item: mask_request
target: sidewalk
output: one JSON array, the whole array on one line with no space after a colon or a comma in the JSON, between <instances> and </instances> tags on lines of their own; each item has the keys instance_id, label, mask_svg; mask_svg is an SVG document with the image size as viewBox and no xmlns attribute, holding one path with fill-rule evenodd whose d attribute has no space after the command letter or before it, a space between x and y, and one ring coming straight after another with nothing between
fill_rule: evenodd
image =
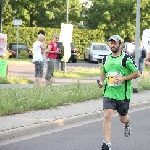
<instances>
[{"instance_id":1,"label":"sidewalk","mask_svg":"<svg viewBox=\"0 0 150 150\"><path fill-rule=\"evenodd\" d=\"M97 100L92 100L81 103L73 104L65 106L61 106L53 109L34 111L27 112L23 114L16 114L16 115L0 117L0 143L4 140L9 139L20 136L48 130L53 129L55 129L61 126L65 126L71 124L73 124L79 122L83 122L92 119L103 118L102 99L95 99ZM142 91L144 92L137 93L132 95L131 101L130 110L137 109L142 108L140 107L150 106L150 97L148 97L149 93L149 91ZM94 81L99 78L96 77L90 80Z\"/></svg>"}]
</instances>

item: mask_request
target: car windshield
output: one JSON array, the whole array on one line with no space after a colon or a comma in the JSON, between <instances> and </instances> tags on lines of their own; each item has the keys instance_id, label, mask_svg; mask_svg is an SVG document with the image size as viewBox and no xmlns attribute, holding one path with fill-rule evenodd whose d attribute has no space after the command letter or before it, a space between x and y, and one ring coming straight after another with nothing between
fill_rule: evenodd
<instances>
[{"instance_id":1,"label":"car windshield","mask_svg":"<svg viewBox=\"0 0 150 150\"><path fill-rule=\"evenodd\" d=\"M105 45L93 45L93 48L91 49L96 50L108 50L107 46Z\"/></svg>"},{"instance_id":2,"label":"car windshield","mask_svg":"<svg viewBox=\"0 0 150 150\"><path fill-rule=\"evenodd\" d=\"M18 48L21 49L27 49L27 46L25 45L18 45ZM17 49L17 45L12 45L12 49Z\"/></svg>"}]
</instances>

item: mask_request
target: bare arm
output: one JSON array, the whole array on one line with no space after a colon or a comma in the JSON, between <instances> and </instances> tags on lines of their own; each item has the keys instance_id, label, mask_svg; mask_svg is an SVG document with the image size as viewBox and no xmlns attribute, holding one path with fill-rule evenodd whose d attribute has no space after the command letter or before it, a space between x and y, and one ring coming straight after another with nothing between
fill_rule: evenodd
<instances>
[{"instance_id":1,"label":"bare arm","mask_svg":"<svg viewBox=\"0 0 150 150\"><path fill-rule=\"evenodd\" d=\"M102 88L103 86L104 81L106 78L106 73L102 72L100 76L100 83L98 85L99 88Z\"/></svg>"},{"instance_id":2,"label":"bare arm","mask_svg":"<svg viewBox=\"0 0 150 150\"><path fill-rule=\"evenodd\" d=\"M132 73L130 75L126 76L118 76L114 82L116 84L120 84L126 80L130 80L138 78L140 75L140 73L139 72L136 72Z\"/></svg>"},{"instance_id":3,"label":"bare arm","mask_svg":"<svg viewBox=\"0 0 150 150\"><path fill-rule=\"evenodd\" d=\"M106 80L106 73L104 72L102 72L100 78L100 83L102 83L103 85L105 78Z\"/></svg>"},{"instance_id":4,"label":"bare arm","mask_svg":"<svg viewBox=\"0 0 150 150\"><path fill-rule=\"evenodd\" d=\"M58 50L54 51L50 50L52 49L52 45L48 45L48 49L45 51L48 53L60 53L60 51Z\"/></svg>"},{"instance_id":5,"label":"bare arm","mask_svg":"<svg viewBox=\"0 0 150 150\"><path fill-rule=\"evenodd\" d=\"M41 46L41 52L44 53L46 48L45 43L46 42L41 42L40 48Z\"/></svg>"},{"instance_id":6,"label":"bare arm","mask_svg":"<svg viewBox=\"0 0 150 150\"><path fill-rule=\"evenodd\" d=\"M140 73L139 72L135 72L127 76L122 77L125 79L123 80L130 80L138 78L140 75Z\"/></svg>"},{"instance_id":7,"label":"bare arm","mask_svg":"<svg viewBox=\"0 0 150 150\"><path fill-rule=\"evenodd\" d=\"M147 57L146 55L145 62L144 61L145 65L150 66L150 61L149 63L150 57L150 52L148 52Z\"/></svg>"}]
</instances>

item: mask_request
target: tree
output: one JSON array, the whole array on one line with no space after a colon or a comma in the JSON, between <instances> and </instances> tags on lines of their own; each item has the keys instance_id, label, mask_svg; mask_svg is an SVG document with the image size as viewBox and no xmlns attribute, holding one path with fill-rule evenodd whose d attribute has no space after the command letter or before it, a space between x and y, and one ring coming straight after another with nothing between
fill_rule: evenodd
<instances>
[{"instance_id":1,"label":"tree","mask_svg":"<svg viewBox=\"0 0 150 150\"><path fill-rule=\"evenodd\" d=\"M89 28L90 29L95 29L104 30L105 34L106 34L106 38L110 36L112 34L119 34L123 37L133 37L135 36L136 16L136 8L137 8L136 4L136 0L91 0L92 4L90 8L84 7L84 12L82 13L86 14L84 18L84 23L85 21ZM149 28L149 23L150 25L149 19L150 21L150 16L148 15L150 12L150 8L149 10L150 4L150 0L142 0L141 3L141 33L145 28Z\"/></svg>"},{"instance_id":2,"label":"tree","mask_svg":"<svg viewBox=\"0 0 150 150\"><path fill-rule=\"evenodd\" d=\"M12 7L9 3L9 0L3 0L2 14L2 18L3 24L8 25L6 26L11 25L12 25L12 19L13 21L12 12L13 12Z\"/></svg>"},{"instance_id":3,"label":"tree","mask_svg":"<svg viewBox=\"0 0 150 150\"><path fill-rule=\"evenodd\" d=\"M5 18L4 23L5 25L10 24L10 23L13 19L14 18L22 19L23 23L22 26L27 26L32 27L36 26L41 27L47 27L58 28L62 22L65 23L66 21L66 0L58 0L60 1L52 0L48 0L50 1L44 0L12 0L6 0L5 3L5 10L4 8L3 14L7 13L6 14L4 17ZM80 2L79 4L79 0L70 0L69 17L69 23L78 24L80 21L81 10L82 6Z\"/></svg>"}]
</instances>

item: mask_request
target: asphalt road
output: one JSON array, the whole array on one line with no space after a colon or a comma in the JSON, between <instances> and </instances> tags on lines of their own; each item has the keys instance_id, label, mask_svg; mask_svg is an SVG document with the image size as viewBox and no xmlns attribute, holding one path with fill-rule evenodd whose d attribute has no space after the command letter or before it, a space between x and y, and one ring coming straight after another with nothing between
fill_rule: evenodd
<instances>
[{"instance_id":1,"label":"asphalt road","mask_svg":"<svg viewBox=\"0 0 150 150\"><path fill-rule=\"evenodd\" d=\"M8 75L11 76L21 76L26 77L32 80L34 80L34 64L30 63L22 64L24 63L17 63L19 64L13 63L9 63L8 68ZM99 64L95 63L89 63L86 61L79 61L76 63L66 63L66 71L74 70L78 68L88 68L99 67ZM47 69L44 69L44 73L46 70Z\"/></svg>"},{"instance_id":2,"label":"asphalt road","mask_svg":"<svg viewBox=\"0 0 150 150\"><path fill-rule=\"evenodd\" d=\"M65 128L60 129L60 130L43 133L30 137L29 136L23 139L11 141L8 145L7 141L4 146L0 146L0 150L100 150L100 147L103 139L102 122L101 120L93 120L93 121L72 126ZM138 111L132 112L129 113L131 119L132 133L130 137L126 138L123 134L123 124L120 123L118 117L114 117L112 125L113 125L112 134L112 150L149 150L150 134L150 118L149 116L150 112L150 108L149 108Z\"/></svg>"}]
</instances>

